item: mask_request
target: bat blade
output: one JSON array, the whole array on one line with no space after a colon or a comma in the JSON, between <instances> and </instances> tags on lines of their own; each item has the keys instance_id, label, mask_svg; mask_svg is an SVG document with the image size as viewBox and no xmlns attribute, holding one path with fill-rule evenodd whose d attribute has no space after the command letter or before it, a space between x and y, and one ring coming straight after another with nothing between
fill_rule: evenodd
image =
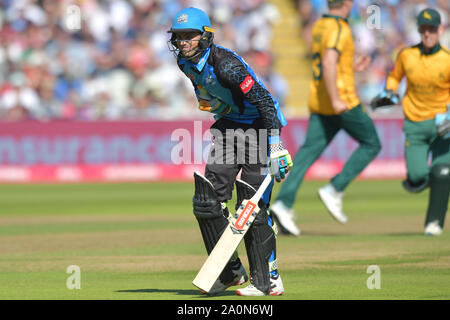
<instances>
[{"instance_id":1,"label":"bat blade","mask_svg":"<svg viewBox=\"0 0 450 320\"><path fill-rule=\"evenodd\" d=\"M241 233L235 233L233 230L233 225L230 223L227 227L213 250L210 254L197 275L193 281L193 284L201 290L205 292L210 292L215 282L219 277L232 255L239 245L245 233L245 231Z\"/></svg>"}]
</instances>

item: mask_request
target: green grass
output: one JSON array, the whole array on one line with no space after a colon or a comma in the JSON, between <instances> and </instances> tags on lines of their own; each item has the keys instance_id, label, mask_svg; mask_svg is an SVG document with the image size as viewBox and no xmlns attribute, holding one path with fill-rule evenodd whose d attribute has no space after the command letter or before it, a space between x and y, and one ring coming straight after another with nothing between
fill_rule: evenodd
<instances>
[{"instance_id":1,"label":"green grass","mask_svg":"<svg viewBox=\"0 0 450 320\"><path fill-rule=\"evenodd\" d=\"M221 296L207 298L200 295L191 282L205 259L205 252L191 205L193 183L129 183L120 184L0 185L0 299L105 299L198 300L245 299L234 295L231 289ZM427 237L423 235L423 226L428 196L427 192L416 195L407 194L401 188L399 181L365 181L357 180L348 189L345 196L344 207L349 219L349 224L341 225L332 220L317 197L316 190L324 183L319 181L305 181L299 193L295 208L302 237L290 237L279 235L277 245L279 268L286 291L282 297L262 297L257 299L450 299L450 233L447 226L441 237ZM81 290L70 290L66 288L67 268L72 264L81 268ZM381 271L381 289L368 289L366 283L371 274L366 273L370 265L378 265ZM239 250L244 265L249 266L242 243ZM275 196L280 188L278 184L274 191Z\"/></svg>"}]
</instances>

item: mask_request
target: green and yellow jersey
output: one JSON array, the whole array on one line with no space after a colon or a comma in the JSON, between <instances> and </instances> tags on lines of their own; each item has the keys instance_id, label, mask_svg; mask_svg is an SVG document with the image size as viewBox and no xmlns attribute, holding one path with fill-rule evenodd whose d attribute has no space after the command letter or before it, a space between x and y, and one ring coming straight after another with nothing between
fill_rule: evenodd
<instances>
[{"instance_id":1,"label":"green and yellow jersey","mask_svg":"<svg viewBox=\"0 0 450 320\"><path fill-rule=\"evenodd\" d=\"M386 84L386 89L396 91L402 78L406 75L407 83L407 88L402 103L403 108L406 118L412 121L422 121L434 118L436 114L446 112L446 107L450 102L450 53L448 49L438 44L430 53L425 53L421 44L414 46L403 49L398 55L394 68L389 75Z\"/></svg>"},{"instance_id":2,"label":"green and yellow jersey","mask_svg":"<svg viewBox=\"0 0 450 320\"><path fill-rule=\"evenodd\" d=\"M354 84L354 44L351 30L346 19L339 17L326 14L314 24L312 32L313 76L310 87L309 101L308 105L311 112L326 115L335 115L336 113L333 108L331 102L323 77L322 70L322 60L325 50L332 49L339 51L339 58L337 66L337 85L340 98L347 103L350 110L360 104Z\"/></svg>"}]
</instances>

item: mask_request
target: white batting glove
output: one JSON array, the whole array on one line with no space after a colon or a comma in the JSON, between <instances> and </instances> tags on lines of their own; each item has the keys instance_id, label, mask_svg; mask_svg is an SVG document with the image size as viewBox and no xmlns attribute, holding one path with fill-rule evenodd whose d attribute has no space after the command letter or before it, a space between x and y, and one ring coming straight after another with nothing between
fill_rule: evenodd
<instances>
[{"instance_id":1,"label":"white batting glove","mask_svg":"<svg viewBox=\"0 0 450 320\"><path fill-rule=\"evenodd\" d=\"M269 167L271 175L274 176L276 181L279 182L284 179L289 170L292 168L293 164L291 157L287 149L285 149L281 141L279 136L270 136L269 140L270 160Z\"/></svg>"}]
</instances>

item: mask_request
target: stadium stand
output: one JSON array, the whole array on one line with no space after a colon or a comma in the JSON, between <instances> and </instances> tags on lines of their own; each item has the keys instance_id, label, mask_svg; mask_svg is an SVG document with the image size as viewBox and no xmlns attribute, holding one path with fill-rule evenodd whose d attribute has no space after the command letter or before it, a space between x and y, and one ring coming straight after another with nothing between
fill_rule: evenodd
<instances>
[{"instance_id":1,"label":"stadium stand","mask_svg":"<svg viewBox=\"0 0 450 320\"><path fill-rule=\"evenodd\" d=\"M196 103L188 80L179 72L167 47L167 32L172 18L179 9L190 5L199 7L209 13L216 28L216 42L235 50L249 62L281 103L288 116L302 116L307 114L306 104L310 74L308 33L312 24L326 9L326 0L195 0L129 0L59 0L0 0L0 121L20 121L30 119L45 121L56 119L85 121L96 120L118 120L139 119L172 120L192 118ZM426 5L427 1L411 1L395 0L377 1L356 0L351 22L361 49L372 56L373 62L369 72L359 75L358 90L364 103L380 91L395 54L405 44L412 44L418 41L414 26L414 15ZM381 6L381 29L370 30L366 27L367 7L372 4ZM427 2L440 10L444 18L444 24L448 25L449 4L447 0L436 0ZM75 13L74 6L79 9L81 25L73 27L68 23ZM194 112L196 118L211 118L208 113ZM442 41L448 47L450 35L448 30Z\"/></svg>"}]
</instances>

